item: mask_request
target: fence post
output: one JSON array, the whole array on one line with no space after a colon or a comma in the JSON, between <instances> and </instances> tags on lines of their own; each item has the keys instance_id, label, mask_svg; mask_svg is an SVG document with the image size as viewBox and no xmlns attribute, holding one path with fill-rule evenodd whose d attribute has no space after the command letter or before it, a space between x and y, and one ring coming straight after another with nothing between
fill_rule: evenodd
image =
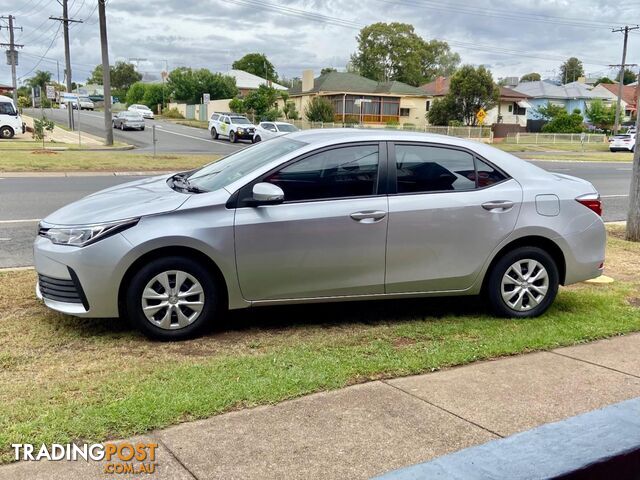
<instances>
[{"instance_id":1,"label":"fence post","mask_svg":"<svg viewBox=\"0 0 640 480\"><path fill-rule=\"evenodd\" d=\"M557 143L556 142L556 135L554 132L553 137L553 144Z\"/></svg>"},{"instance_id":2,"label":"fence post","mask_svg":"<svg viewBox=\"0 0 640 480\"><path fill-rule=\"evenodd\" d=\"M540 133L536 132L535 141L536 145L538 144L539 134Z\"/></svg>"},{"instance_id":3,"label":"fence post","mask_svg":"<svg viewBox=\"0 0 640 480\"><path fill-rule=\"evenodd\" d=\"M469 126L468 129L468 137L466 137L470 139L471 137L472 139L471 134L471 126Z\"/></svg>"},{"instance_id":4,"label":"fence post","mask_svg":"<svg viewBox=\"0 0 640 480\"><path fill-rule=\"evenodd\" d=\"M446 135L450 135L450 127L448 124L447 128Z\"/></svg>"},{"instance_id":5,"label":"fence post","mask_svg":"<svg viewBox=\"0 0 640 480\"><path fill-rule=\"evenodd\" d=\"M516 132L516 144L519 144L520 134L520 132Z\"/></svg>"},{"instance_id":6,"label":"fence post","mask_svg":"<svg viewBox=\"0 0 640 480\"><path fill-rule=\"evenodd\" d=\"M490 130L489 141L490 144L493 144L494 134L493 130Z\"/></svg>"}]
</instances>

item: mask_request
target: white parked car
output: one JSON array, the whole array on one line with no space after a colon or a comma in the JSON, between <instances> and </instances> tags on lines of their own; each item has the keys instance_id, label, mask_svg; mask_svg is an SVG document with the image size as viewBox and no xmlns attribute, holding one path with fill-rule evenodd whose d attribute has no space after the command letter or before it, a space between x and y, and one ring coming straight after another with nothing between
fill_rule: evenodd
<instances>
[{"instance_id":1,"label":"white parked car","mask_svg":"<svg viewBox=\"0 0 640 480\"><path fill-rule=\"evenodd\" d=\"M81 110L89 110L93 111L95 108L95 104L89 98L84 96L79 96L78 99L77 104L76 102L72 103L72 108L74 109L78 109L78 105Z\"/></svg>"},{"instance_id":2,"label":"white parked car","mask_svg":"<svg viewBox=\"0 0 640 480\"><path fill-rule=\"evenodd\" d=\"M148 119L152 119L154 118L154 114L152 110L148 107L146 105L136 104L132 104L132 105L128 107L128 111L133 112L140 114L143 118Z\"/></svg>"},{"instance_id":3,"label":"white parked car","mask_svg":"<svg viewBox=\"0 0 640 480\"><path fill-rule=\"evenodd\" d=\"M611 152L622 151L634 152L635 148L636 138L636 133L635 129L630 129L628 133L624 134L617 135L610 139L609 148Z\"/></svg>"},{"instance_id":4,"label":"white parked car","mask_svg":"<svg viewBox=\"0 0 640 480\"><path fill-rule=\"evenodd\" d=\"M24 133L25 131L25 126L13 102L12 98L0 95L0 139L11 139L15 134Z\"/></svg>"},{"instance_id":5,"label":"white parked car","mask_svg":"<svg viewBox=\"0 0 640 480\"><path fill-rule=\"evenodd\" d=\"M257 127L253 139L254 143L258 142L300 130L290 123L282 122L277 122L263 121Z\"/></svg>"},{"instance_id":6,"label":"white parked car","mask_svg":"<svg viewBox=\"0 0 640 480\"><path fill-rule=\"evenodd\" d=\"M210 117L208 126L212 139L218 139L219 136L228 136L230 143L236 143L238 139L247 139L253 141L254 135L256 128L249 119L242 115L230 113L213 113Z\"/></svg>"}]
</instances>

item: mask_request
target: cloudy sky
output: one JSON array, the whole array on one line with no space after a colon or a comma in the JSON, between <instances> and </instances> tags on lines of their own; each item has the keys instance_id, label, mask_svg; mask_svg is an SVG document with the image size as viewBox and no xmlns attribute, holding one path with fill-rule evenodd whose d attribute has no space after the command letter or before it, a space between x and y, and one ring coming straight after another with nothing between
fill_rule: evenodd
<instances>
[{"instance_id":1,"label":"cloudy sky","mask_svg":"<svg viewBox=\"0 0 640 480\"><path fill-rule=\"evenodd\" d=\"M170 69L180 66L205 67L215 71L227 71L233 61L250 52L263 52L271 59L280 75L288 77L299 76L304 68L313 68L317 72L326 65L342 69L356 48L356 34L362 26L379 21L412 23L420 35L427 39L435 38L448 41L465 63L488 65L496 78L538 71L545 77L555 76L563 59L573 55L582 59L588 74L598 76L611 73L608 64L620 63L623 35L610 30L624 22L640 22L640 1L622 0L615 5L611 0L478 0L471 2L455 0L107 0L107 14L111 61L145 58L139 62L139 70L157 74L167 62ZM16 34L16 42L25 44L18 69L20 79L28 78L36 69L48 70L57 78L57 59L60 63L61 80L64 60L62 33L59 23L48 19L49 15L60 16L62 8L55 0L0 0L0 15L13 14L23 31ZM99 28L97 22L97 0L69 0L70 15L85 22L73 25L70 31L73 81L84 82L100 59ZM630 35L628 63L640 63L640 29ZM0 83L10 83L10 68L4 63L4 54L0 59ZM3 29L0 33L0 42L8 42L8 32Z\"/></svg>"}]
</instances>

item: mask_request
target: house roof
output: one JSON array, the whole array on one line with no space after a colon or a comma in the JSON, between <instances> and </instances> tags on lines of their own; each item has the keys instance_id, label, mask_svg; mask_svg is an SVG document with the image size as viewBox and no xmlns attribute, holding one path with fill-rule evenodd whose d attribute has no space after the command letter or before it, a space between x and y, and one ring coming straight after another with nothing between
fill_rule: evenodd
<instances>
[{"instance_id":1,"label":"house roof","mask_svg":"<svg viewBox=\"0 0 640 480\"><path fill-rule=\"evenodd\" d=\"M224 74L235 78L237 88L251 90L258 89L261 85L265 85L269 84L269 81L263 78L241 70L230 70ZM270 86L276 90L287 90L287 87L278 84L270 81Z\"/></svg>"},{"instance_id":2,"label":"house roof","mask_svg":"<svg viewBox=\"0 0 640 480\"><path fill-rule=\"evenodd\" d=\"M500 87L500 99L510 101L517 101L533 98L529 95L521 92L516 91L511 88L504 87Z\"/></svg>"},{"instance_id":3,"label":"house roof","mask_svg":"<svg viewBox=\"0 0 640 480\"><path fill-rule=\"evenodd\" d=\"M421 89L429 95L436 96L443 96L447 94L449 90L450 84L450 78L448 77L439 76L431 82L421 85Z\"/></svg>"},{"instance_id":4,"label":"house roof","mask_svg":"<svg viewBox=\"0 0 640 480\"><path fill-rule=\"evenodd\" d=\"M604 97L591 91L585 84L578 82L573 82L563 85L558 85L545 81L534 81L532 82L522 82L513 88L515 91L526 94L533 98L563 99L573 99L580 98L587 99L604 98Z\"/></svg>"},{"instance_id":5,"label":"house roof","mask_svg":"<svg viewBox=\"0 0 640 480\"><path fill-rule=\"evenodd\" d=\"M0 84L0 90L13 90L13 87L10 85Z\"/></svg>"},{"instance_id":6,"label":"house roof","mask_svg":"<svg viewBox=\"0 0 640 480\"><path fill-rule=\"evenodd\" d=\"M624 85L622 93L622 99L627 105L635 104L637 94L635 85ZM618 94L618 83L614 84L598 84L609 91L617 98Z\"/></svg>"},{"instance_id":7,"label":"house roof","mask_svg":"<svg viewBox=\"0 0 640 480\"><path fill-rule=\"evenodd\" d=\"M398 81L384 82L378 82L353 73L345 72L329 72L314 78L314 85L312 89L308 91L302 92L302 85L298 84L290 89L290 95L299 95L303 94L325 92L348 93L371 94L405 95L418 96L425 96L425 92L419 88Z\"/></svg>"}]
</instances>

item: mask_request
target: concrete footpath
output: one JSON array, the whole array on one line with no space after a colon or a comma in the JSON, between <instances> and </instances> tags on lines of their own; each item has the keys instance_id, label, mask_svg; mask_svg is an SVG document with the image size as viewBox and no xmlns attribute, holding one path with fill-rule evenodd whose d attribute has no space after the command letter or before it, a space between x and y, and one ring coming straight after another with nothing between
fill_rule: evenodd
<instances>
[{"instance_id":1,"label":"concrete footpath","mask_svg":"<svg viewBox=\"0 0 640 480\"><path fill-rule=\"evenodd\" d=\"M625 400L640 396L640 333L577 346L487 361L418 376L366 383L331 392L311 395L275 405L243 410L156 431L133 440L153 441L159 444L157 455L158 469L155 475L138 475L132 478L206 479L363 479L516 433ZM0 468L0 479L86 479L115 477L104 475L101 463L73 462L20 462Z\"/></svg>"}]
</instances>

